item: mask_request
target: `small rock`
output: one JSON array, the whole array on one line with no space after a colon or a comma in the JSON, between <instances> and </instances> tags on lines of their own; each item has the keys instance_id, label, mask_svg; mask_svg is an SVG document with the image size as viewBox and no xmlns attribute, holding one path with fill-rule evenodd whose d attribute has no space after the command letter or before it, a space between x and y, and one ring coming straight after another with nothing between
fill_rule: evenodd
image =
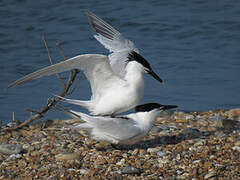
<instances>
[{"instance_id":1,"label":"small rock","mask_svg":"<svg viewBox=\"0 0 240 180\"><path fill-rule=\"evenodd\" d=\"M7 154L18 154L22 152L23 150L22 145L20 144L0 144L0 153Z\"/></svg>"},{"instance_id":2,"label":"small rock","mask_svg":"<svg viewBox=\"0 0 240 180\"><path fill-rule=\"evenodd\" d=\"M121 171L122 174L136 174L140 175L142 172L142 170L141 169L130 166L126 167L124 167Z\"/></svg>"},{"instance_id":3,"label":"small rock","mask_svg":"<svg viewBox=\"0 0 240 180\"><path fill-rule=\"evenodd\" d=\"M158 147L154 148L148 148L147 151L149 153L153 153L158 151L162 148L161 147Z\"/></svg>"},{"instance_id":4,"label":"small rock","mask_svg":"<svg viewBox=\"0 0 240 180\"><path fill-rule=\"evenodd\" d=\"M6 159L8 160L12 160L19 159L23 156L20 154L12 154Z\"/></svg>"},{"instance_id":5,"label":"small rock","mask_svg":"<svg viewBox=\"0 0 240 180\"><path fill-rule=\"evenodd\" d=\"M196 160L195 160L191 163L196 164L198 164L202 161L198 159Z\"/></svg>"},{"instance_id":6,"label":"small rock","mask_svg":"<svg viewBox=\"0 0 240 180\"><path fill-rule=\"evenodd\" d=\"M184 179L186 179L186 177L190 177L189 176L189 173L183 173L183 175L181 176L185 177Z\"/></svg>"},{"instance_id":7,"label":"small rock","mask_svg":"<svg viewBox=\"0 0 240 180\"><path fill-rule=\"evenodd\" d=\"M48 119L42 122L37 122L39 123L35 124L35 127L40 128L46 128L50 127L53 123L53 120L50 120Z\"/></svg>"},{"instance_id":8,"label":"small rock","mask_svg":"<svg viewBox=\"0 0 240 180\"><path fill-rule=\"evenodd\" d=\"M225 117L220 115L216 115L212 117L211 116L210 120L213 121L214 126L220 128L224 127L223 126L223 121L225 118Z\"/></svg>"},{"instance_id":9,"label":"small rock","mask_svg":"<svg viewBox=\"0 0 240 180\"><path fill-rule=\"evenodd\" d=\"M95 162L96 165L100 165L107 164L107 162L105 158L101 156L98 156Z\"/></svg>"},{"instance_id":10,"label":"small rock","mask_svg":"<svg viewBox=\"0 0 240 180\"><path fill-rule=\"evenodd\" d=\"M151 130L152 133L158 133L162 131L166 131L169 130L169 127L164 125L157 125L159 126L154 126Z\"/></svg>"},{"instance_id":11,"label":"small rock","mask_svg":"<svg viewBox=\"0 0 240 180\"><path fill-rule=\"evenodd\" d=\"M230 119L237 120L235 121L240 121L240 108L235 108L237 109L232 109L228 111L225 113L228 117Z\"/></svg>"},{"instance_id":12,"label":"small rock","mask_svg":"<svg viewBox=\"0 0 240 180\"><path fill-rule=\"evenodd\" d=\"M23 149L30 152L34 150L34 146L32 146L28 144L24 144L23 147Z\"/></svg>"},{"instance_id":13,"label":"small rock","mask_svg":"<svg viewBox=\"0 0 240 180\"><path fill-rule=\"evenodd\" d=\"M140 150L136 149L130 154L135 155L137 155L139 151Z\"/></svg>"},{"instance_id":14,"label":"small rock","mask_svg":"<svg viewBox=\"0 0 240 180\"><path fill-rule=\"evenodd\" d=\"M221 138L227 135L223 132L221 131L216 131L214 134L216 138Z\"/></svg>"},{"instance_id":15,"label":"small rock","mask_svg":"<svg viewBox=\"0 0 240 180\"><path fill-rule=\"evenodd\" d=\"M192 151L198 151L200 149L196 147L190 147L189 150Z\"/></svg>"},{"instance_id":16,"label":"small rock","mask_svg":"<svg viewBox=\"0 0 240 180\"><path fill-rule=\"evenodd\" d=\"M211 178L211 177L215 177L216 175L216 174L215 170L210 170L210 172L204 176L204 179Z\"/></svg>"},{"instance_id":17,"label":"small rock","mask_svg":"<svg viewBox=\"0 0 240 180\"><path fill-rule=\"evenodd\" d=\"M176 119L176 122L179 123L185 123L190 122L186 119Z\"/></svg>"},{"instance_id":18,"label":"small rock","mask_svg":"<svg viewBox=\"0 0 240 180\"><path fill-rule=\"evenodd\" d=\"M233 144L236 146L240 146L240 141L238 141Z\"/></svg>"},{"instance_id":19,"label":"small rock","mask_svg":"<svg viewBox=\"0 0 240 180\"><path fill-rule=\"evenodd\" d=\"M214 155L210 155L209 158L211 160L212 160L216 157Z\"/></svg>"},{"instance_id":20,"label":"small rock","mask_svg":"<svg viewBox=\"0 0 240 180\"><path fill-rule=\"evenodd\" d=\"M157 153L158 157L162 157L161 158L167 155L166 154L166 153L162 151L158 151Z\"/></svg>"},{"instance_id":21,"label":"small rock","mask_svg":"<svg viewBox=\"0 0 240 180\"><path fill-rule=\"evenodd\" d=\"M177 154L176 159L179 160L181 159L181 155L179 154Z\"/></svg>"},{"instance_id":22,"label":"small rock","mask_svg":"<svg viewBox=\"0 0 240 180\"><path fill-rule=\"evenodd\" d=\"M60 161L69 160L78 160L80 157L80 153L76 152L74 153L69 153L59 154L55 155L56 160Z\"/></svg>"},{"instance_id":23,"label":"small rock","mask_svg":"<svg viewBox=\"0 0 240 180\"><path fill-rule=\"evenodd\" d=\"M223 128L227 130L232 130L236 128L237 128L237 127L239 124L239 122L234 120L226 119L224 119L222 123L223 123Z\"/></svg>"},{"instance_id":24,"label":"small rock","mask_svg":"<svg viewBox=\"0 0 240 180\"><path fill-rule=\"evenodd\" d=\"M186 128L181 131L185 134L186 138L196 138L201 136L202 135L200 131L198 129L194 128Z\"/></svg>"},{"instance_id":25,"label":"small rock","mask_svg":"<svg viewBox=\"0 0 240 180\"><path fill-rule=\"evenodd\" d=\"M139 155L144 155L146 152L146 150L142 149L139 150ZM125 158L127 158L126 156ZM124 157L124 156L123 155L123 157Z\"/></svg>"},{"instance_id":26,"label":"small rock","mask_svg":"<svg viewBox=\"0 0 240 180\"><path fill-rule=\"evenodd\" d=\"M169 163L169 159L165 156L161 158L158 158L157 162L158 160L158 165L161 169L165 164Z\"/></svg>"},{"instance_id":27,"label":"small rock","mask_svg":"<svg viewBox=\"0 0 240 180\"><path fill-rule=\"evenodd\" d=\"M208 126L207 129L209 132L213 132L218 130L218 128L214 126Z\"/></svg>"},{"instance_id":28,"label":"small rock","mask_svg":"<svg viewBox=\"0 0 240 180\"><path fill-rule=\"evenodd\" d=\"M237 151L240 152L240 146L233 146L232 149Z\"/></svg>"},{"instance_id":29,"label":"small rock","mask_svg":"<svg viewBox=\"0 0 240 180\"><path fill-rule=\"evenodd\" d=\"M27 166L27 162L26 164L25 160L19 160L18 163L18 167L23 168Z\"/></svg>"},{"instance_id":30,"label":"small rock","mask_svg":"<svg viewBox=\"0 0 240 180\"><path fill-rule=\"evenodd\" d=\"M182 123L189 122L189 121L194 119L194 116L192 115L187 114L183 112L175 112L174 114L176 115L174 117L177 123Z\"/></svg>"},{"instance_id":31,"label":"small rock","mask_svg":"<svg viewBox=\"0 0 240 180\"><path fill-rule=\"evenodd\" d=\"M86 175L84 174L86 174L90 171L85 169L81 169L79 170L80 174Z\"/></svg>"},{"instance_id":32,"label":"small rock","mask_svg":"<svg viewBox=\"0 0 240 180\"><path fill-rule=\"evenodd\" d=\"M193 120L194 118L194 116L192 115L188 115L184 118L187 120Z\"/></svg>"},{"instance_id":33,"label":"small rock","mask_svg":"<svg viewBox=\"0 0 240 180\"><path fill-rule=\"evenodd\" d=\"M26 137L31 136L32 136L32 132L27 130L24 130L24 129L20 131L22 136Z\"/></svg>"},{"instance_id":34,"label":"small rock","mask_svg":"<svg viewBox=\"0 0 240 180\"><path fill-rule=\"evenodd\" d=\"M201 133L203 134L201 135L205 136L209 136L211 133L209 131L205 131Z\"/></svg>"},{"instance_id":35,"label":"small rock","mask_svg":"<svg viewBox=\"0 0 240 180\"><path fill-rule=\"evenodd\" d=\"M123 152L122 157L127 158L128 158L128 154L126 153L124 153Z\"/></svg>"},{"instance_id":36,"label":"small rock","mask_svg":"<svg viewBox=\"0 0 240 180\"><path fill-rule=\"evenodd\" d=\"M10 122L5 126L11 128L12 128L17 126L21 124L21 122L17 120L13 120L15 121Z\"/></svg>"},{"instance_id":37,"label":"small rock","mask_svg":"<svg viewBox=\"0 0 240 180\"><path fill-rule=\"evenodd\" d=\"M48 165L45 165L41 166L38 170L39 172L43 172L48 171L50 170L50 166Z\"/></svg>"},{"instance_id":38,"label":"small rock","mask_svg":"<svg viewBox=\"0 0 240 180\"><path fill-rule=\"evenodd\" d=\"M162 125L156 126L163 131L164 130L169 130L169 127L165 125L161 124Z\"/></svg>"},{"instance_id":39,"label":"small rock","mask_svg":"<svg viewBox=\"0 0 240 180\"><path fill-rule=\"evenodd\" d=\"M209 170L212 165L212 163L208 161L205 161L203 165L203 168L207 170L208 168Z\"/></svg>"},{"instance_id":40,"label":"small rock","mask_svg":"<svg viewBox=\"0 0 240 180\"><path fill-rule=\"evenodd\" d=\"M121 166L125 164L125 159L123 158L118 162L115 164Z\"/></svg>"},{"instance_id":41,"label":"small rock","mask_svg":"<svg viewBox=\"0 0 240 180\"><path fill-rule=\"evenodd\" d=\"M201 139L192 146L196 146L194 147L198 146L202 146L206 144L206 140L202 139Z\"/></svg>"}]
</instances>

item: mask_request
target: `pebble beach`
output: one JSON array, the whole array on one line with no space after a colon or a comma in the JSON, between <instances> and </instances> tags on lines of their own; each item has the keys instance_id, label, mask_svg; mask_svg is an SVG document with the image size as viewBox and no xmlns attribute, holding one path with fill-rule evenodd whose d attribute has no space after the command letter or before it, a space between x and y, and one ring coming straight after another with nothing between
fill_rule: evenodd
<instances>
[{"instance_id":1,"label":"pebble beach","mask_svg":"<svg viewBox=\"0 0 240 180\"><path fill-rule=\"evenodd\" d=\"M75 119L64 119L49 120L45 119L41 122L30 125L16 131L8 132L1 131L0 140L0 179L197 179L240 179L240 107L239 109L206 111L202 112L190 112L168 111L164 112L157 120L151 131L143 140L136 144L129 146L118 145L115 149L108 143L94 141L89 138L85 132L66 129L67 125L73 125L79 121ZM12 122L7 125L12 127L16 122Z\"/></svg>"}]
</instances>

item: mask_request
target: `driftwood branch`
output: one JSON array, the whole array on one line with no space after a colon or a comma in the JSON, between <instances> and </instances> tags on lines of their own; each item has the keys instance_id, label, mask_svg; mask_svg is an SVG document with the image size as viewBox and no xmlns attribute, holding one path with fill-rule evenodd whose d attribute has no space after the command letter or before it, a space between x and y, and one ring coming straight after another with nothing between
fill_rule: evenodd
<instances>
[{"instance_id":1,"label":"driftwood branch","mask_svg":"<svg viewBox=\"0 0 240 180\"><path fill-rule=\"evenodd\" d=\"M19 125L15 127L13 127L2 129L2 131L11 131L19 129L29 124L34 121L43 117L45 113L49 110L61 100L61 98L57 97L56 97L49 101L48 99L46 106L44 107L40 110L39 111L29 110L27 111L30 111L30 117L25 121ZM79 71L77 70L72 70L70 73L67 83L66 84L62 78L61 78L59 74L56 74L59 80L60 81L61 81L64 86L64 89L63 92L58 96L63 97L67 95L67 94L72 93L75 88L74 88L70 91L71 86L72 86L75 79ZM50 63L53 64L52 60L45 37L43 35L43 40L47 51ZM57 45L59 50L63 56L64 58L65 61L66 59L66 58L61 48L59 42ZM32 115L32 113L35 113L35 115Z\"/></svg>"}]
</instances>

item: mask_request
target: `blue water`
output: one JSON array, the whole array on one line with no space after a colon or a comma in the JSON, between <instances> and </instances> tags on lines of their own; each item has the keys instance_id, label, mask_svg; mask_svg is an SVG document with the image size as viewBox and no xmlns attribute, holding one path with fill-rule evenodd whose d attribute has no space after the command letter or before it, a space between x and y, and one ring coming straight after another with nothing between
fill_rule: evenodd
<instances>
[{"instance_id":1,"label":"blue water","mask_svg":"<svg viewBox=\"0 0 240 180\"><path fill-rule=\"evenodd\" d=\"M161 1L157 0L145 1L141 0L123 1L113 1L107 0L103 1L91 0L87 2L72 0L33 1L29 0L0 0L0 120L6 122L10 121L12 112L15 112L16 119L24 121L28 116L27 108L37 110L45 105L46 99L61 92L62 87L55 76L43 78L20 86L7 89L8 84L17 79L49 64L47 54L42 39L42 35L46 35L47 40L54 62L60 62L62 58L56 47L56 42L63 42L63 48L67 58L84 53L109 53L93 37L93 32L84 13L84 9L89 9L118 29L124 36L132 40L140 50L142 55L148 60L154 70L166 83L165 87L146 74L145 96L142 102L156 102L179 105L181 110L190 111L197 111L223 108L227 109L240 107L240 1L236 0L229 1L225 0L221 1L198 0L194 1L186 0ZM87 80L83 79L71 98L86 99L90 98L90 90ZM47 114L46 118L62 117L61 113L53 110ZM72 107L76 110L83 109Z\"/></svg>"}]
</instances>

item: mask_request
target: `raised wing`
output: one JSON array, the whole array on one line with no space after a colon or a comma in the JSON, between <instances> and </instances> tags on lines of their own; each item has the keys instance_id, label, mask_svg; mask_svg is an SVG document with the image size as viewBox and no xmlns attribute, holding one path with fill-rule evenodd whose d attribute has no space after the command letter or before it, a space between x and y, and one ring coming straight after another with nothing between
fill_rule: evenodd
<instances>
[{"instance_id":1,"label":"raised wing","mask_svg":"<svg viewBox=\"0 0 240 180\"><path fill-rule=\"evenodd\" d=\"M113 79L114 78L120 78L115 75L114 74L111 67L110 66L109 62L108 57L104 55L94 54L83 54L85 55L80 55L50 66L44 68L34 72L19 79L12 83L8 86L9 88L13 86L19 85L25 83L34 79L40 78L44 76L48 76L54 74L74 69L78 69L82 70L90 82L92 91L93 96L94 95L96 91L101 92L101 88L108 83L108 81Z\"/></svg>"},{"instance_id":2,"label":"raised wing","mask_svg":"<svg viewBox=\"0 0 240 180\"><path fill-rule=\"evenodd\" d=\"M135 46L133 42L123 37L120 32L119 32L107 23L97 16L88 10L87 13L90 23L96 32L98 34L93 36L106 48L111 52L113 53L109 55L109 57L110 63L113 70L116 73L122 77L125 75L125 71L126 61L129 53L132 51L138 52L138 50Z\"/></svg>"}]
</instances>

